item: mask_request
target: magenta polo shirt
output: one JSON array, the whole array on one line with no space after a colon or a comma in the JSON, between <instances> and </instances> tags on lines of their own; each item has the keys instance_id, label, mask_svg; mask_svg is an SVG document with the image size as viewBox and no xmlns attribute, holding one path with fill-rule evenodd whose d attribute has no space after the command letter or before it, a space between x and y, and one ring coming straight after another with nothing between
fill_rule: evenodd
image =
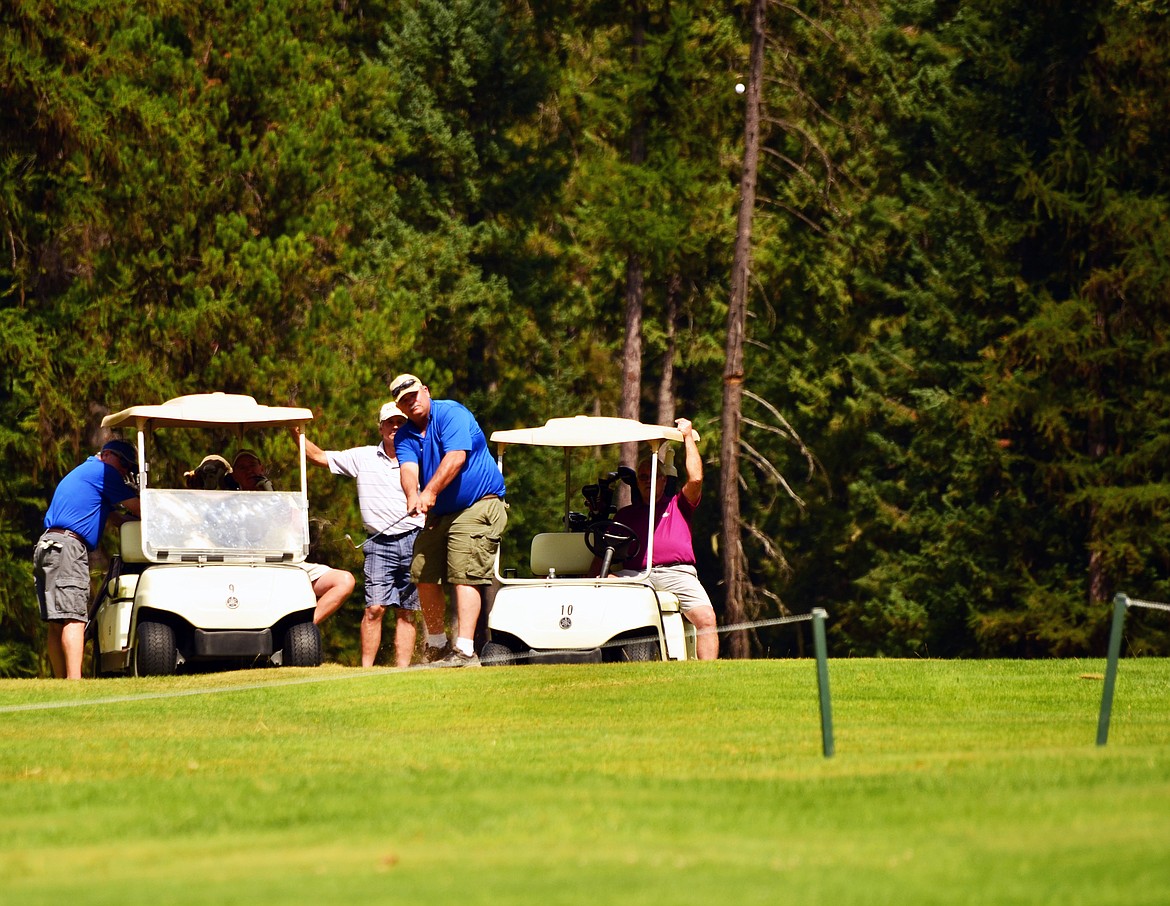
<instances>
[{"instance_id":1,"label":"magenta polo shirt","mask_svg":"<svg viewBox=\"0 0 1170 906\"><path fill-rule=\"evenodd\" d=\"M695 565L690 521L696 509L680 492L656 504L657 516L654 537L654 566ZM625 569L645 570L647 542L648 505L639 503L624 507L616 513L614 520L628 526L637 536L641 543L639 555L624 562Z\"/></svg>"}]
</instances>

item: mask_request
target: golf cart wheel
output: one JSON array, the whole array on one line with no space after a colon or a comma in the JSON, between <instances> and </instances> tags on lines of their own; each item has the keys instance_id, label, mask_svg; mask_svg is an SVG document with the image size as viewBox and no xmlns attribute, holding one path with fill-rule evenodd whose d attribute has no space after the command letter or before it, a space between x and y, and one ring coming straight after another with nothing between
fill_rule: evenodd
<instances>
[{"instance_id":1,"label":"golf cart wheel","mask_svg":"<svg viewBox=\"0 0 1170 906\"><path fill-rule=\"evenodd\" d=\"M623 645L620 649L622 662L644 662L661 660L661 654L658 642L654 640L646 640Z\"/></svg>"},{"instance_id":2,"label":"golf cart wheel","mask_svg":"<svg viewBox=\"0 0 1170 906\"><path fill-rule=\"evenodd\" d=\"M317 626L311 621L292 625L287 632L283 652L283 666L300 667L316 667L322 663L322 648L320 632Z\"/></svg>"},{"instance_id":3,"label":"golf cart wheel","mask_svg":"<svg viewBox=\"0 0 1170 906\"><path fill-rule=\"evenodd\" d=\"M173 675L176 671L176 644L173 630L169 625L155 622L142 622L138 624L133 658L135 676Z\"/></svg>"},{"instance_id":4,"label":"golf cart wheel","mask_svg":"<svg viewBox=\"0 0 1170 906\"><path fill-rule=\"evenodd\" d=\"M483 647L480 654L480 658L482 666L508 666L520 662L515 653L507 646L490 640Z\"/></svg>"}]
</instances>

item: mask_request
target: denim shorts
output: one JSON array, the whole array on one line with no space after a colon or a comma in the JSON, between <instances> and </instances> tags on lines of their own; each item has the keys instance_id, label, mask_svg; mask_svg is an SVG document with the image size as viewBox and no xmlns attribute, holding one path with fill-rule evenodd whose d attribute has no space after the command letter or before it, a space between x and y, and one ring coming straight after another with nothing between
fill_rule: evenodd
<instances>
[{"instance_id":1,"label":"denim shorts","mask_svg":"<svg viewBox=\"0 0 1170 906\"><path fill-rule=\"evenodd\" d=\"M390 537L382 536L372 537L365 542L365 552L364 571L366 606L390 606L405 610L420 610L420 604L416 587L411 578L410 572L415 543L420 531L416 529Z\"/></svg>"}]
</instances>

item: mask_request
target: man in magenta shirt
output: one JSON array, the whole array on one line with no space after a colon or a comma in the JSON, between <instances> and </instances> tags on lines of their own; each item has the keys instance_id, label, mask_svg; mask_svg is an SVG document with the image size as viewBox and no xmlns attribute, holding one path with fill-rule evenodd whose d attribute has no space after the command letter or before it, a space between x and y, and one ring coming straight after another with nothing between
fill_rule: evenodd
<instances>
[{"instance_id":1,"label":"man in magenta shirt","mask_svg":"<svg viewBox=\"0 0 1170 906\"><path fill-rule=\"evenodd\" d=\"M719 646L714 608L697 575L690 522L701 498L702 482L702 464L691 422L679 418L676 423L683 436L685 455L686 480L677 493L664 499L666 476L663 470L658 471L655 499L654 557L649 579L654 588L675 594L679 599L681 612L696 628L696 655L699 660L716 660ZM618 511L614 519L630 528L640 540L640 554L626 561L622 576L645 570L649 516L648 503L630 504ZM643 502L650 499L651 461L645 458L637 469L638 489Z\"/></svg>"}]
</instances>

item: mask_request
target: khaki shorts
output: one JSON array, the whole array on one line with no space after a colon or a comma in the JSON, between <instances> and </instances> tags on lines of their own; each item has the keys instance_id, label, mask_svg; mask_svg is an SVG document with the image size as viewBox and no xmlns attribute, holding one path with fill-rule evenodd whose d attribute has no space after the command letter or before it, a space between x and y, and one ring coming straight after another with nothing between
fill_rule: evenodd
<instances>
[{"instance_id":1,"label":"khaki shorts","mask_svg":"<svg viewBox=\"0 0 1170 906\"><path fill-rule=\"evenodd\" d=\"M649 583L658 590L673 593L678 597L680 610L685 613L701 607L713 607L708 594L699 581L696 568L691 565L680 564L669 566L653 566L649 576ZM625 577L631 577L639 574L638 570L622 570L616 574Z\"/></svg>"},{"instance_id":2,"label":"khaki shorts","mask_svg":"<svg viewBox=\"0 0 1170 906\"><path fill-rule=\"evenodd\" d=\"M486 585L491 583L495 558L507 520L506 508L503 500L497 497L484 497L462 511L435 517L428 514L424 528L416 538L410 576L415 583L436 584L444 582L455 585Z\"/></svg>"},{"instance_id":3,"label":"khaki shorts","mask_svg":"<svg viewBox=\"0 0 1170 906\"><path fill-rule=\"evenodd\" d=\"M307 572L311 583L315 583L319 579L325 576L332 568L324 564L305 561L297 565Z\"/></svg>"}]
</instances>

